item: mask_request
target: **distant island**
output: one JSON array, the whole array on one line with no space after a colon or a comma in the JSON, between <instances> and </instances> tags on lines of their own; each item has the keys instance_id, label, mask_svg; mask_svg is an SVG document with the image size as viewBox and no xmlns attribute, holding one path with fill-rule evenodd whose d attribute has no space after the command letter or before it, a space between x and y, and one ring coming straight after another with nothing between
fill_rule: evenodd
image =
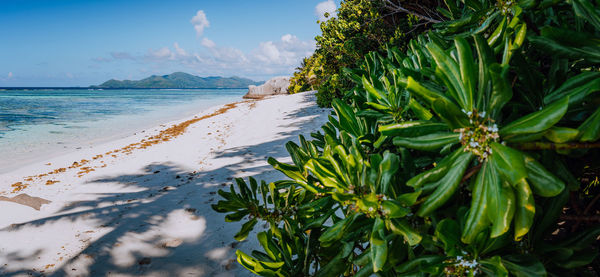
<instances>
[{"instance_id":1,"label":"distant island","mask_svg":"<svg viewBox=\"0 0 600 277\"><path fill-rule=\"evenodd\" d=\"M127 89L131 88L150 89L176 89L207 88L247 88L251 85L259 85L265 82L257 82L246 78L236 77L202 77L196 76L182 72L176 72L171 74L159 76L153 75L147 78L140 80L123 80L123 81L112 79L97 86L90 86L90 88L113 89Z\"/></svg>"}]
</instances>

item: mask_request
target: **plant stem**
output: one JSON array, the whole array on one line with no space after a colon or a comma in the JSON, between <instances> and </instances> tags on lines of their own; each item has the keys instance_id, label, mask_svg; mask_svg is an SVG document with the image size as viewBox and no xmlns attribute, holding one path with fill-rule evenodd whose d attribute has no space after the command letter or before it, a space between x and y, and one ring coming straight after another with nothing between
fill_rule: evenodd
<instances>
[{"instance_id":1,"label":"plant stem","mask_svg":"<svg viewBox=\"0 0 600 277\"><path fill-rule=\"evenodd\" d=\"M587 214L594 205L596 201L598 201L600 198L600 194L598 194L589 204L585 209L583 213L584 215Z\"/></svg>"},{"instance_id":2,"label":"plant stem","mask_svg":"<svg viewBox=\"0 0 600 277\"><path fill-rule=\"evenodd\" d=\"M482 164L480 164L478 165L473 167L468 170L463 177L461 181L461 183L466 181L467 180L475 174L481 169Z\"/></svg>"},{"instance_id":3,"label":"plant stem","mask_svg":"<svg viewBox=\"0 0 600 277\"><path fill-rule=\"evenodd\" d=\"M527 142L513 146L521 150L548 150L571 149L583 149L600 148L600 142L592 143L581 142L565 143L538 142Z\"/></svg>"},{"instance_id":4,"label":"plant stem","mask_svg":"<svg viewBox=\"0 0 600 277\"><path fill-rule=\"evenodd\" d=\"M422 20L432 23L439 23L442 21L433 18L432 16L425 11L426 15L421 14L414 11L412 11L402 6L401 5L400 3L396 4L389 0L385 0L384 2L389 8L390 9L396 12L401 12L413 15Z\"/></svg>"},{"instance_id":5,"label":"plant stem","mask_svg":"<svg viewBox=\"0 0 600 277\"><path fill-rule=\"evenodd\" d=\"M586 216L568 215L564 215L560 216L560 218L561 220L578 221L597 222L600 222L600 216Z\"/></svg>"}]
</instances>

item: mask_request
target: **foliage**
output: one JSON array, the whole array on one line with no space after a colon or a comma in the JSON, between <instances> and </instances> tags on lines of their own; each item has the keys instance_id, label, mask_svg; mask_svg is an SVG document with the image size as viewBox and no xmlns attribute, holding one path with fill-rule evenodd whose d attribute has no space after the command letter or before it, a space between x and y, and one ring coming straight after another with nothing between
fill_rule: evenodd
<instances>
[{"instance_id":1,"label":"foliage","mask_svg":"<svg viewBox=\"0 0 600 277\"><path fill-rule=\"evenodd\" d=\"M357 67L362 60L364 55L372 51L382 51L387 43L401 44L403 41L407 41L406 34L412 27L415 20L411 17L399 14L388 14L381 0L374 1L370 0L343 0L335 18L331 17L326 21L320 23L322 34L316 37L317 49L311 57L306 58L290 80L289 92L294 93L307 90L318 90L317 96L319 105L324 106L330 106L332 98L340 98L345 90L350 89L354 84L344 76L340 74L342 69L346 67L352 68Z\"/></svg>"},{"instance_id":2,"label":"foliage","mask_svg":"<svg viewBox=\"0 0 600 277\"><path fill-rule=\"evenodd\" d=\"M288 141L286 147L294 164L285 164L269 158L269 163L290 179L271 183L237 180L237 189L232 185L229 192L218 191L224 199L212 207L219 212L228 213L225 220L236 221L249 217L235 239L245 239L259 219L269 223L268 230L257 233L262 249L248 254L238 251L238 261L250 271L263 276L372 276L424 275L471 276L475 275L522 276L582 276L600 273L598 253L600 229L599 187L596 182L600 168L600 63L597 59L600 36L600 4L586 0L558 1L477 1L446 1L446 9L440 11L450 20L436 24L433 30L408 42L405 50L389 47L385 56L376 52L365 55L361 68L344 70L343 74L356 85L344 95L345 100L332 99L334 116L310 140L300 137L300 145Z\"/></svg>"}]
</instances>

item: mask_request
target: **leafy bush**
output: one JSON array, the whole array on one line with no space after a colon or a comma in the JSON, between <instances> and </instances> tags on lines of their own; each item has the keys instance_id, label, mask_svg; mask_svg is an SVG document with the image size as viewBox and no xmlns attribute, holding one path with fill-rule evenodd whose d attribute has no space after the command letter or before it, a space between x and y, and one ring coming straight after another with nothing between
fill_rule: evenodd
<instances>
[{"instance_id":1,"label":"leafy bush","mask_svg":"<svg viewBox=\"0 0 600 277\"><path fill-rule=\"evenodd\" d=\"M334 117L308 140L300 136L300 145L288 141L286 147L294 164L283 164L271 158L268 163L291 179L269 183L238 179L228 192L218 191L224 199L212 207L217 211L227 213L226 221L248 220L235 238L244 240L260 219L269 223L269 228L257 235L263 250L253 250L251 255L237 251L238 262L251 271L262 276L364 276L431 275L470 276L479 274L506 276L586 276L600 273L598 253L600 187L589 181L600 172L600 63L599 59L600 9L588 0L499 2L483 1L448 2L443 14L451 20L437 24L435 29L410 41L404 51L389 47L385 57L376 52L365 55L362 67L343 72L355 85L342 99L332 99Z\"/></svg>"},{"instance_id":2,"label":"leafy bush","mask_svg":"<svg viewBox=\"0 0 600 277\"><path fill-rule=\"evenodd\" d=\"M337 12L337 16L320 23L322 34L316 37L317 49L311 57L305 59L303 63L294 74L290 81L289 92L295 93L307 90L318 90L317 97L320 106L330 106L332 98L340 98L344 91L352 87L352 82L343 75L340 75L342 68L347 67L353 68L358 66L364 55L372 51L382 51L387 43L404 43L407 32L414 28L413 24L417 21L412 18L403 14L390 13L386 9L383 0L344 0Z\"/></svg>"}]
</instances>

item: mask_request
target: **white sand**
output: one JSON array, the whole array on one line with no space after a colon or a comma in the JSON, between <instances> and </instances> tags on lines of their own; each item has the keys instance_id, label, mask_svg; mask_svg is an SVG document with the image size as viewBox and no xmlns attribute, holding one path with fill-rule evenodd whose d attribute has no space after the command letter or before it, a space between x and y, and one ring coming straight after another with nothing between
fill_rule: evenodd
<instances>
[{"instance_id":1,"label":"white sand","mask_svg":"<svg viewBox=\"0 0 600 277\"><path fill-rule=\"evenodd\" d=\"M313 92L286 96L277 96L257 101L246 101L225 112L191 124L181 136L141 149L133 149L129 155L122 152L105 154L154 135L174 124L184 122L190 118L161 125L133 136L36 163L0 176L0 196L12 197L22 193L52 201L38 210L12 202L0 201L0 275L113 276L244 276L251 275L236 262L234 252L239 249L249 252L258 247L253 233L247 242L235 243L233 236L242 224L224 222L224 215L215 212L209 207L220 199L215 192L234 177L254 176L267 181L273 181L284 177L266 164L266 157L271 156L285 162L290 162L284 144L290 140L297 141L297 135L316 131L327 119L329 111L316 106ZM24 182L27 177L54 171L64 167L65 171ZM11 185L17 182L29 185L20 191L13 193ZM200 117L212 113L222 107L215 107L196 115ZM82 166L68 167L87 159ZM47 186L48 180L59 182ZM102 158L91 159L99 154L104 154ZM85 166L95 171L85 172Z\"/></svg>"}]
</instances>

